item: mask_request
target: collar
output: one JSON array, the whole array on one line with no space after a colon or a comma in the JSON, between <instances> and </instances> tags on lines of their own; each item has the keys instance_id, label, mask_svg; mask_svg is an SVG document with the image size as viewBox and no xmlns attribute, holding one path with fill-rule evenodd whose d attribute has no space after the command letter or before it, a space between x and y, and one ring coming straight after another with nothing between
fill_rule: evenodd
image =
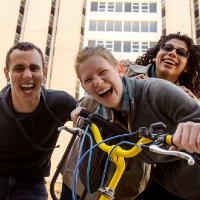
<instances>
[{"instance_id":1,"label":"collar","mask_svg":"<svg viewBox=\"0 0 200 200\"><path fill-rule=\"evenodd\" d=\"M129 98L129 94L127 84L125 79L123 76L122 81L124 89L124 93L122 105L122 113L124 114L128 112L129 110L130 112ZM113 118L113 112L111 112L112 109L106 107L99 103L99 105L95 113L106 119L112 120Z\"/></svg>"},{"instance_id":2,"label":"collar","mask_svg":"<svg viewBox=\"0 0 200 200\"><path fill-rule=\"evenodd\" d=\"M153 66L149 68L148 75L150 78L155 78L155 65L151 65Z\"/></svg>"}]
</instances>

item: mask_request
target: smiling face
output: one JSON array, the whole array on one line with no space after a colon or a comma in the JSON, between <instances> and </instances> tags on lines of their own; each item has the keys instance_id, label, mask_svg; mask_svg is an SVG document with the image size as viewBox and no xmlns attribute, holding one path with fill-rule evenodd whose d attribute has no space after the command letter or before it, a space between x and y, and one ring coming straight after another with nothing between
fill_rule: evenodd
<instances>
[{"instance_id":1,"label":"smiling face","mask_svg":"<svg viewBox=\"0 0 200 200\"><path fill-rule=\"evenodd\" d=\"M10 54L9 59L9 72L5 67L4 71L6 78L11 84L11 88L13 105L16 111L21 112L32 112L36 109L39 104L40 100L40 96L41 92L40 89L43 78L45 77L46 69L47 68L43 69L41 56L37 50L35 49L26 51L22 51L18 49L16 49Z\"/></svg>"},{"instance_id":2,"label":"smiling face","mask_svg":"<svg viewBox=\"0 0 200 200\"><path fill-rule=\"evenodd\" d=\"M95 100L107 107L115 109L119 111L122 111L123 90L123 84L121 79L123 76L123 69L121 65L119 63L117 67L113 67L106 59L99 55L94 55L82 62L79 66L78 70L82 84L82 86L88 94L92 96Z\"/></svg>"},{"instance_id":3,"label":"smiling face","mask_svg":"<svg viewBox=\"0 0 200 200\"><path fill-rule=\"evenodd\" d=\"M175 48L173 51L169 52L162 49L159 51L156 57L154 60L156 63L155 77L160 78L173 82L173 83L176 81L183 71L186 73L188 72L186 67L188 62L188 61L187 57L185 57L181 56L176 53L176 49L184 48L187 52L188 50L187 44L183 41L178 39L172 39L168 41L164 44L171 44Z\"/></svg>"}]
</instances>

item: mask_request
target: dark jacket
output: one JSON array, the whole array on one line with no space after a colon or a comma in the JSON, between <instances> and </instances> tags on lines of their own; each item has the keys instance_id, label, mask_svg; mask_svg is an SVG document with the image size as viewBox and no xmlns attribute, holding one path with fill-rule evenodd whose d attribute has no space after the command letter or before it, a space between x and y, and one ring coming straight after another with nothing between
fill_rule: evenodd
<instances>
[{"instance_id":1,"label":"dark jacket","mask_svg":"<svg viewBox=\"0 0 200 200\"><path fill-rule=\"evenodd\" d=\"M66 92L60 91L48 90L41 86L41 98L39 106L34 112L30 114L18 113L13 109L11 93L11 86L7 85L0 93L0 164L0 176L5 175L9 175L26 179L40 179L49 176L51 163L50 159L59 135L57 128L70 120L70 113L75 108L76 100Z\"/></svg>"}]
</instances>

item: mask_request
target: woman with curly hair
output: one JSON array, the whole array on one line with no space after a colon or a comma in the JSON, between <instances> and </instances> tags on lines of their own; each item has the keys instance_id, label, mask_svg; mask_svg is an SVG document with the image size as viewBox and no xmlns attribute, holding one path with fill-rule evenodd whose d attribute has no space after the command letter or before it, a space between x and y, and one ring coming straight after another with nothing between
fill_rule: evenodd
<instances>
[{"instance_id":1,"label":"woman with curly hair","mask_svg":"<svg viewBox=\"0 0 200 200\"><path fill-rule=\"evenodd\" d=\"M185 92L199 103L200 93L200 46L194 45L193 40L186 35L182 35L178 32L177 34L170 34L166 36L161 36L161 38L158 42L153 48L149 48L145 54L136 59L135 65L127 66L129 65L124 66L124 70L125 76L130 77L135 77L138 79L142 79L146 78L151 77L159 78L167 80L181 87ZM122 65L124 65L125 61L122 61Z\"/></svg>"}]
</instances>

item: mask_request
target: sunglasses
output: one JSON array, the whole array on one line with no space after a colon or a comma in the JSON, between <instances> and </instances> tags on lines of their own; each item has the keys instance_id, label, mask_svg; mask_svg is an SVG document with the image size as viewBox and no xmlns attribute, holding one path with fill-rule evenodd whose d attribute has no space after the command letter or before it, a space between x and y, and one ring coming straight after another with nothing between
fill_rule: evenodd
<instances>
[{"instance_id":1,"label":"sunglasses","mask_svg":"<svg viewBox=\"0 0 200 200\"><path fill-rule=\"evenodd\" d=\"M176 49L176 53L180 56L189 58L189 54L188 51L184 50L186 49L181 48L177 49L178 48L174 48L172 44L162 44L160 48L165 51L170 52L174 50L175 49Z\"/></svg>"}]
</instances>

